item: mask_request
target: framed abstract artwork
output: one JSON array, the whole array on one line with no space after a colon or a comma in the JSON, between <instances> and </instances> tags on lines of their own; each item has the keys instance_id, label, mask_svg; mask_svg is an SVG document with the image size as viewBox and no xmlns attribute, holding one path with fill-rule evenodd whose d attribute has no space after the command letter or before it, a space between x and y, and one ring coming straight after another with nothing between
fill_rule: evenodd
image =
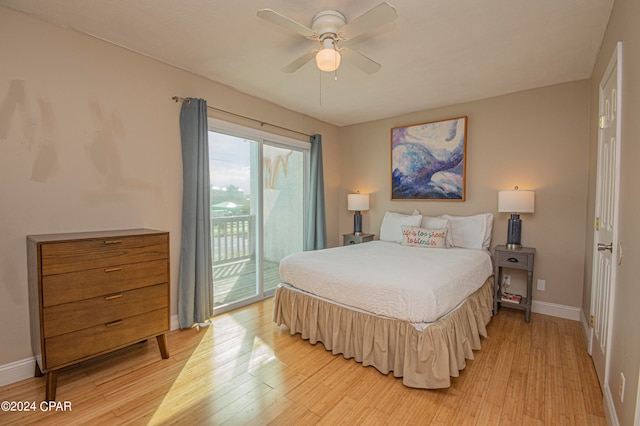
<instances>
[{"instance_id":1,"label":"framed abstract artwork","mask_svg":"<svg viewBox=\"0 0 640 426\"><path fill-rule=\"evenodd\" d=\"M466 142L467 116L394 128L391 129L391 200L416 200L465 201L466 153Z\"/></svg>"}]
</instances>

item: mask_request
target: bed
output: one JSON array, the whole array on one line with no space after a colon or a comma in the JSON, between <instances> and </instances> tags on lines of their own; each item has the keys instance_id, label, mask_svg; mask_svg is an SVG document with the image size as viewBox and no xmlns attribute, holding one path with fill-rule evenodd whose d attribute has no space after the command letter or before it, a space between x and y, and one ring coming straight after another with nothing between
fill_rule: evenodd
<instances>
[{"instance_id":1,"label":"bed","mask_svg":"<svg viewBox=\"0 0 640 426\"><path fill-rule=\"evenodd\" d=\"M321 341L326 349L377 369L384 374L392 373L410 387L432 389L450 387L451 377L457 377L466 364L466 360L474 358L473 351L481 349L481 337L487 337L486 328L492 314L493 279L491 258L488 250L493 218L488 214L463 217L443 216L435 218L386 212L380 231L380 240L361 244L293 254L284 258L280 265L281 283L276 290L274 302L274 321L313 344Z\"/></svg>"}]
</instances>

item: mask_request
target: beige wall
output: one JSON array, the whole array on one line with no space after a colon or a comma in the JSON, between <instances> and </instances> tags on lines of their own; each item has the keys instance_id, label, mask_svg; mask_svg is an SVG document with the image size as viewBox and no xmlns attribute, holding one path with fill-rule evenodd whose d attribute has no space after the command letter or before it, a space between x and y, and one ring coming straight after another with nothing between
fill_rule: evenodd
<instances>
[{"instance_id":1,"label":"beige wall","mask_svg":"<svg viewBox=\"0 0 640 426\"><path fill-rule=\"evenodd\" d=\"M358 190L371 193L371 209L363 214L363 231L378 234L385 210L410 213L414 208L426 215L452 214L463 215L490 212L495 215L492 246L505 243L508 214L497 212L497 191L515 187L535 190L536 203L534 215L523 214L523 245L537 247L534 277L534 300L576 307L581 307L584 261L588 151L588 81L584 80L533 90L346 127L340 129L343 165L343 183L340 195L340 233L352 232L352 213L346 210L346 193ZM466 202L408 201L390 201L390 128L454 117L468 115ZM536 278L546 279L546 292L535 290Z\"/></svg>"},{"instance_id":2,"label":"beige wall","mask_svg":"<svg viewBox=\"0 0 640 426\"><path fill-rule=\"evenodd\" d=\"M595 195L596 159L598 131L597 123L599 84L618 41L622 41L622 92L621 175L619 223L619 241L622 245L624 258L618 270L613 306L613 321L610 354L610 374L607 386L613 400L616 416L622 425L633 425L638 391L638 378L640 371L640 339L637 331L640 324L640 311L638 307L640 300L640 222L637 215L640 210L640 167L640 102L640 27L638 20L640 16L640 3L636 0L616 0L591 79L590 159L589 164L589 216L592 223ZM585 253L586 270L591 271L592 257L593 231L589 224L586 231L588 242ZM584 283L583 309L589 313L591 293L590 272ZM620 372L626 376L624 403L619 402L618 391Z\"/></svg>"},{"instance_id":3,"label":"beige wall","mask_svg":"<svg viewBox=\"0 0 640 426\"><path fill-rule=\"evenodd\" d=\"M206 98L210 105L311 134L320 132L323 136L329 244L337 246L338 220L336 215L340 182L338 131L336 127L238 92L232 89L87 36L41 22L0 6L0 182L0 359L1 365L31 357L28 310L25 236L29 234L146 227L171 231L172 314L176 314L181 211L182 173L179 131L179 105L170 99L174 95Z\"/></svg>"}]
</instances>

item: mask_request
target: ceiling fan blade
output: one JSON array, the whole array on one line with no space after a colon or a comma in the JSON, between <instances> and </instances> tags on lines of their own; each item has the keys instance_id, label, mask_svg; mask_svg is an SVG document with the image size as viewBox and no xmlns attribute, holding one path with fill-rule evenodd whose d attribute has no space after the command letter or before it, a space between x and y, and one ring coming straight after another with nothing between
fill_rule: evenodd
<instances>
[{"instance_id":1,"label":"ceiling fan blade","mask_svg":"<svg viewBox=\"0 0 640 426\"><path fill-rule=\"evenodd\" d=\"M381 65L373 60L358 52L350 49L345 48L341 50L342 58L355 66L367 74L372 74L377 72L381 67Z\"/></svg>"},{"instance_id":2,"label":"ceiling fan blade","mask_svg":"<svg viewBox=\"0 0 640 426\"><path fill-rule=\"evenodd\" d=\"M353 38L363 33L374 29L387 23L389 23L395 20L397 16L396 9L387 2L383 2L351 21L339 31L339 37L346 39L344 40Z\"/></svg>"},{"instance_id":3,"label":"ceiling fan blade","mask_svg":"<svg viewBox=\"0 0 640 426\"><path fill-rule=\"evenodd\" d=\"M282 72L288 73L292 73L296 71L304 65L315 57L317 50L311 50L298 58L286 66L281 69Z\"/></svg>"},{"instance_id":4,"label":"ceiling fan blade","mask_svg":"<svg viewBox=\"0 0 640 426\"><path fill-rule=\"evenodd\" d=\"M257 16L265 20L275 24L308 38L315 38L319 36L311 29L281 14L270 9L262 9L257 12Z\"/></svg>"}]
</instances>

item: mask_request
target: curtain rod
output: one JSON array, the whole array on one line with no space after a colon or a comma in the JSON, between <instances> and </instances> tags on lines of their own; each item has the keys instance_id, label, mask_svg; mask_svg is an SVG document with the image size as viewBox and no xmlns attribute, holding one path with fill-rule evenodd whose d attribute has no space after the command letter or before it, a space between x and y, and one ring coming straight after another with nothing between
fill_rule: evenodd
<instances>
[{"instance_id":1,"label":"curtain rod","mask_svg":"<svg viewBox=\"0 0 640 426\"><path fill-rule=\"evenodd\" d=\"M235 113L221 109L207 105L207 108L213 110L227 114L244 119L252 121L258 123L261 127L267 125L271 127L291 132L308 137L311 137L311 135L291 129L274 124L266 122L249 117ZM190 98L185 98L177 96L173 96L172 99L176 102L182 102L188 104L190 103Z\"/></svg>"}]
</instances>

